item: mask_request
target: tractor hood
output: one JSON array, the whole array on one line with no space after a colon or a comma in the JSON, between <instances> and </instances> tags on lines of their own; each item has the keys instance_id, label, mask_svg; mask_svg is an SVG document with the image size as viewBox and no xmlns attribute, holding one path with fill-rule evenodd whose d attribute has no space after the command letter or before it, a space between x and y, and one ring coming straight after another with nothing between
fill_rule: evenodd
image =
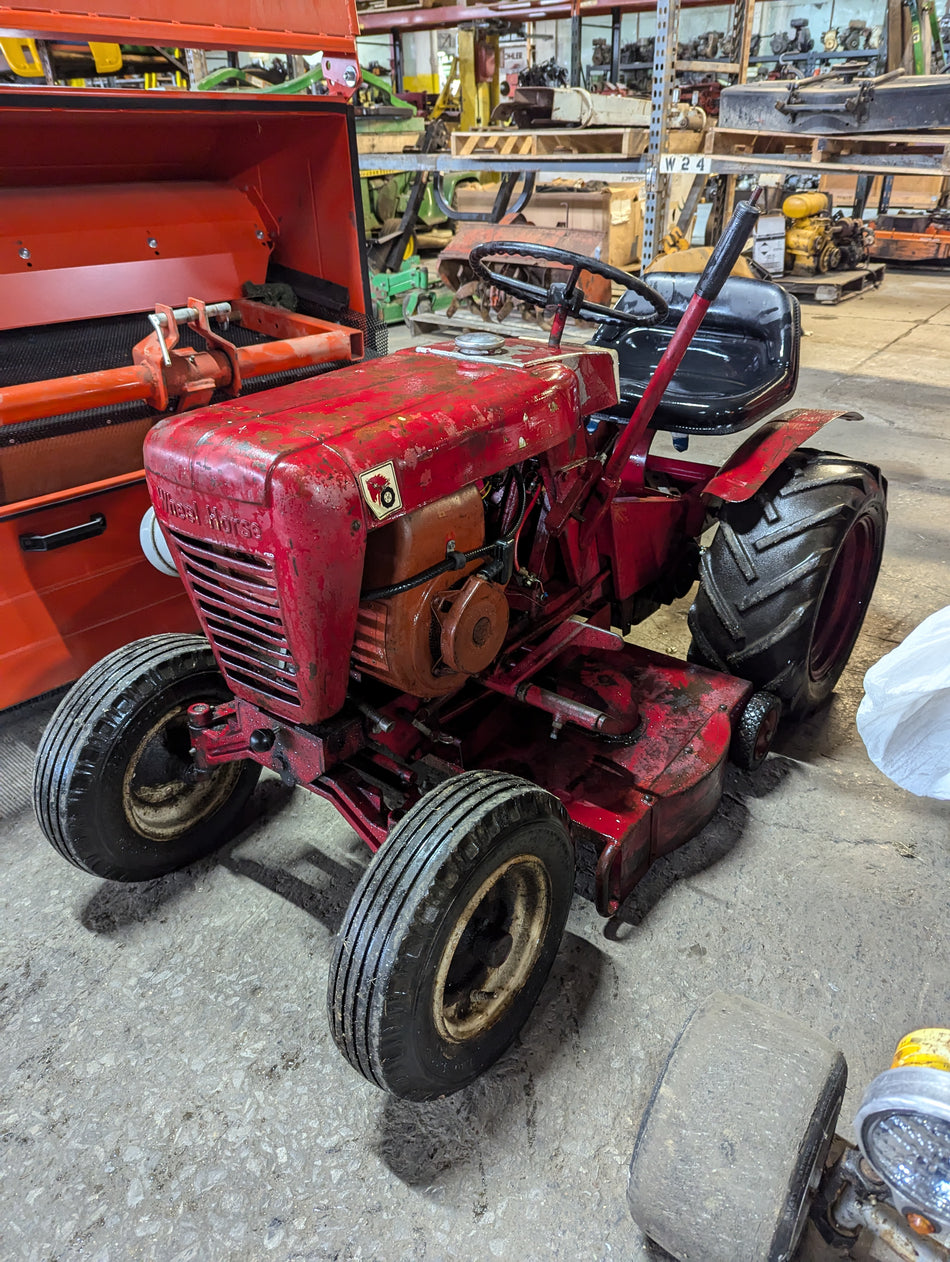
<instances>
[{"instance_id":1,"label":"tractor hood","mask_svg":"<svg viewBox=\"0 0 950 1262\"><path fill-rule=\"evenodd\" d=\"M160 421L146 438L145 463L152 500L213 646L233 593L256 600L254 584L264 582L285 651L294 661L294 685L283 691L237 678L218 657L236 693L297 721L314 722L330 717L343 705L360 594L367 531L564 442L584 447L582 417L617 404L616 354L604 348L566 348L554 352L536 343L508 339L497 355L475 357L458 352L453 343L410 349L369 363ZM231 556L226 575L218 558Z\"/></svg>"}]
</instances>

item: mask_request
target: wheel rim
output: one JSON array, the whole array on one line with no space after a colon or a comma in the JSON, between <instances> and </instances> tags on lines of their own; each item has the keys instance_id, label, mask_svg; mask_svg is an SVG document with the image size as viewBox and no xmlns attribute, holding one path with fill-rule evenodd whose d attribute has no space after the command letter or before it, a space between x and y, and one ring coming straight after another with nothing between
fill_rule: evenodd
<instances>
[{"instance_id":1,"label":"wheel rim","mask_svg":"<svg viewBox=\"0 0 950 1262\"><path fill-rule=\"evenodd\" d=\"M753 751L753 759L756 764L761 763L767 755L771 747L779 721L780 713L778 706L772 705L766 712L760 722L756 734Z\"/></svg>"},{"instance_id":2,"label":"wheel rim","mask_svg":"<svg viewBox=\"0 0 950 1262\"><path fill-rule=\"evenodd\" d=\"M833 1109L832 1114L826 1119L810 1165L807 1171L807 1178L803 1180L797 1203L793 1229L789 1239L789 1246L785 1256L790 1258L794 1253L803 1235L812 1204L819 1189L826 1161L833 1141L838 1109Z\"/></svg>"},{"instance_id":3,"label":"wheel rim","mask_svg":"<svg viewBox=\"0 0 950 1262\"><path fill-rule=\"evenodd\" d=\"M123 780L123 805L127 821L137 833L149 840L160 842L173 841L211 816L224 804L233 791L241 771L240 762L229 762L213 769L206 775L195 777L187 718L187 702L169 711L147 731L129 760Z\"/></svg>"},{"instance_id":4,"label":"wheel rim","mask_svg":"<svg viewBox=\"0 0 950 1262\"><path fill-rule=\"evenodd\" d=\"M833 671L850 652L865 611L869 582L876 553L876 535L870 515L864 515L855 522L843 541L827 581L816 618L809 655L809 674L814 681L820 681Z\"/></svg>"},{"instance_id":5,"label":"wheel rim","mask_svg":"<svg viewBox=\"0 0 950 1262\"><path fill-rule=\"evenodd\" d=\"M532 973L540 955L551 913L551 882L543 862L535 856L523 855L512 858L490 875L467 904L455 924L437 968L433 999L433 1020L442 1037L450 1042L463 1043L484 1033L512 1007Z\"/></svg>"}]
</instances>

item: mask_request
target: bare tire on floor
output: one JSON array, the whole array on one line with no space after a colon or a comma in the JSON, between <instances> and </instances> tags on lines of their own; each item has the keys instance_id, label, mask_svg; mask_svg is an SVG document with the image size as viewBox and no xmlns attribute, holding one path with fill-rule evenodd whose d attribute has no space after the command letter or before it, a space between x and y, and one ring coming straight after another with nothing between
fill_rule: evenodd
<instances>
[{"instance_id":1,"label":"bare tire on floor","mask_svg":"<svg viewBox=\"0 0 950 1262\"><path fill-rule=\"evenodd\" d=\"M693 1015L672 1050L643 1116L631 1161L627 1198L632 1215L645 1234L677 1259L707 1262L789 1262L800 1240L827 1155L845 1091L848 1070L843 1056L832 1044L795 1019L748 1000L719 993L708 998Z\"/></svg>"},{"instance_id":2,"label":"bare tire on floor","mask_svg":"<svg viewBox=\"0 0 950 1262\"><path fill-rule=\"evenodd\" d=\"M337 938L329 975L328 1014L333 1037L346 1059L369 1081L401 1098L420 1100L445 1095L464 1087L492 1065L514 1040L533 1009L558 950L573 895L574 852L563 807L555 797L527 781L503 772L477 771L454 776L423 797L395 827L356 888Z\"/></svg>"},{"instance_id":3,"label":"bare tire on floor","mask_svg":"<svg viewBox=\"0 0 950 1262\"><path fill-rule=\"evenodd\" d=\"M886 521L886 482L875 467L833 454L799 448L748 501L723 504L716 534L701 559L699 588L688 618L692 637L689 659L749 680L757 689L777 696L786 715L801 716L817 708L833 690L847 662L861 628L876 581L883 550Z\"/></svg>"},{"instance_id":4,"label":"bare tire on floor","mask_svg":"<svg viewBox=\"0 0 950 1262\"><path fill-rule=\"evenodd\" d=\"M89 873L117 881L142 881L159 877L205 856L228 839L261 771L254 761L234 761L196 777L191 756L186 709L195 702L221 703L231 697L206 639L199 635L163 634L141 639L117 650L92 667L72 687L50 719L38 749L34 777L34 804L38 822L49 841L62 856Z\"/></svg>"}]
</instances>

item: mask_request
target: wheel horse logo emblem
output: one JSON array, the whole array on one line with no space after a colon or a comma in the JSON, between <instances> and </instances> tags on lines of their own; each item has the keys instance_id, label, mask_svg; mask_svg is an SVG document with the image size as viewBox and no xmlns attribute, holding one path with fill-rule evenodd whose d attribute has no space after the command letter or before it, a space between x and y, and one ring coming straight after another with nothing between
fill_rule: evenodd
<instances>
[{"instance_id":1,"label":"wheel horse logo emblem","mask_svg":"<svg viewBox=\"0 0 950 1262\"><path fill-rule=\"evenodd\" d=\"M403 507L394 467L392 462L387 462L359 475L360 484L365 499L376 518L381 519Z\"/></svg>"}]
</instances>

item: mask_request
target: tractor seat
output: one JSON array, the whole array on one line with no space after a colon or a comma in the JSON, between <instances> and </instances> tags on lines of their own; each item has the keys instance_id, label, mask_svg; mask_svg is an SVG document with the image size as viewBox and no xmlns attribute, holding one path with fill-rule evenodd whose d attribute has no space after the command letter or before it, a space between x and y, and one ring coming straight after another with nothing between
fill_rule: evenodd
<instances>
[{"instance_id":1,"label":"tractor seat","mask_svg":"<svg viewBox=\"0 0 950 1262\"><path fill-rule=\"evenodd\" d=\"M795 392L799 370L800 324L798 301L776 284L752 279L728 277L718 298L710 307L651 422L652 428L686 434L724 435L744 429L784 404ZM628 420L658 364L699 280L696 274L654 273L646 278L668 303L670 312L663 322L645 329L602 324L592 342L617 349L619 357L620 405L606 414L620 421ZM626 291L615 305L618 309L649 314L649 305L633 291Z\"/></svg>"}]
</instances>

